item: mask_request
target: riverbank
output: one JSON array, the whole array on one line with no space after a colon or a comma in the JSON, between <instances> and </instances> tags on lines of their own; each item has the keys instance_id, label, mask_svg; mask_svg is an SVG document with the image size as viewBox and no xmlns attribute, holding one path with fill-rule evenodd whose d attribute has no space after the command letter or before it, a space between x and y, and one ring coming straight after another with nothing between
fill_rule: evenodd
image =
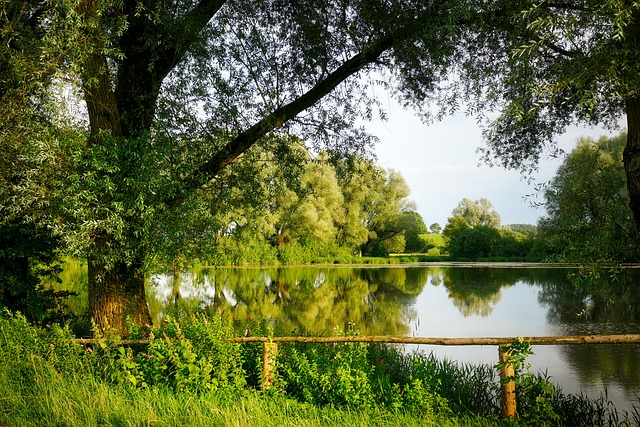
<instances>
[{"instance_id":1,"label":"riverbank","mask_svg":"<svg viewBox=\"0 0 640 427\"><path fill-rule=\"evenodd\" d=\"M300 425L307 426L432 426L621 425L622 418L605 402L560 393L543 378L518 374L519 415L514 421L500 418L499 385L494 367L483 365L461 365L420 353L407 354L388 346L360 343L349 343L317 345L299 344L282 345L279 350L277 373L271 389L261 390L260 345L229 343L228 338L239 335L225 316L196 314L169 320L160 328L152 328L147 347L135 349L121 346L118 337L99 337L99 343L89 347L77 344L68 331L55 326L44 329L29 326L23 318L5 313L0 320L0 425L12 426L33 425L69 426L138 425L185 426L189 425L260 426ZM268 323L258 322L253 331L260 335L270 332ZM637 412L628 425L640 419Z\"/></svg>"}]
</instances>

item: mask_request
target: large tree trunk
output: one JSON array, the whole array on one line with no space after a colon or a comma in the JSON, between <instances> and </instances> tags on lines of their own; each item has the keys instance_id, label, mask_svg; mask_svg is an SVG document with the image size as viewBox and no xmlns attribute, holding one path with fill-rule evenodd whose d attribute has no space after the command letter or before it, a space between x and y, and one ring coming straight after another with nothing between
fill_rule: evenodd
<instances>
[{"instance_id":1,"label":"large tree trunk","mask_svg":"<svg viewBox=\"0 0 640 427\"><path fill-rule=\"evenodd\" d=\"M623 155L623 159L627 181L627 186L630 198L630 206L637 231L640 230L640 93L639 88L635 87L626 87L625 106L627 117L627 141ZM628 70L623 72L628 75L622 77L627 81L636 82L638 69L637 65L637 52L640 51L640 11L636 10L633 13L633 18L627 27L626 41L624 43L624 47L629 57L625 59L629 62Z\"/></svg>"},{"instance_id":2,"label":"large tree trunk","mask_svg":"<svg viewBox=\"0 0 640 427\"><path fill-rule=\"evenodd\" d=\"M640 230L640 96L631 96L625 100L627 117L627 141L624 152L623 157L627 181L627 186L630 198L630 207L634 217L634 221L638 230Z\"/></svg>"},{"instance_id":3,"label":"large tree trunk","mask_svg":"<svg viewBox=\"0 0 640 427\"><path fill-rule=\"evenodd\" d=\"M88 260L88 280L89 316L99 330L114 330L123 337L129 334L126 325L127 318L140 327L144 327L152 322L146 298L145 285L143 270L144 254L141 248L137 248L131 260L131 255L124 259L117 249L127 245L122 239L136 240L133 235L116 237L100 227L93 230L89 243ZM124 142L126 137L131 137L130 124L122 119L130 109L139 107L124 104L122 109L116 97L107 59L99 30L89 26L87 30L91 41L95 43L94 50L84 58L82 76L84 92L90 126L90 150L104 143L105 134ZM80 3L79 8L89 21L96 18L97 9L93 3L87 0ZM109 205L106 194L96 203ZM137 218L133 217L126 220L132 227ZM129 170L137 170L134 166Z\"/></svg>"},{"instance_id":4,"label":"large tree trunk","mask_svg":"<svg viewBox=\"0 0 640 427\"><path fill-rule=\"evenodd\" d=\"M138 263L130 265L119 261L108 269L96 257L90 256L88 261L89 285L89 314L98 329L103 331L114 329L122 336L126 336L128 332L126 325L127 318L135 324L147 328L152 322L146 299L144 276L141 271L142 264Z\"/></svg>"}]
</instances>

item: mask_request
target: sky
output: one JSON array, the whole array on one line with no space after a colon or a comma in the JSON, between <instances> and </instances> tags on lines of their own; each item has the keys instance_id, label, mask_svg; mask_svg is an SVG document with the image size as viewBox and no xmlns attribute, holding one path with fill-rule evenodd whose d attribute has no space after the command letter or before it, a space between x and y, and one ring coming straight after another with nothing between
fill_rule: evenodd
<instances>
[{"instance_id":1,"label":"sky","mask_svg":"<svg viewBox=\"0 0 640 427\"><path fill-rule=\"evenodd\" d=\"M410 199L414 201L427 227L436 222L444 227L453 210L464 197L473 200L487 198L501 217L503 224L536 224L539 218L545 215L544 207L534 207L532 203L543 201L542 195L536 195L535 183L549 181L554 175L562 160L544 156L540 159L539 172L532 174L533 182L529 182L517 171L507 170L497 166L491 167L481 162L477 149L483 146L481 130L473 118L467 117L462 113L431 124L424 124L412 111L406 110L391 100L387 108L388 120L366 123L366 129L380 139L374 150L379 165L385 168L392 168L400 172L411 189ZM613 135L619 132L610 133L602 128L582 127L572 127L564 134L557 137L558 146L568 153L574 148L579 137L587 135L596 139L603 135Z\"/></svg>"}]
</instances>

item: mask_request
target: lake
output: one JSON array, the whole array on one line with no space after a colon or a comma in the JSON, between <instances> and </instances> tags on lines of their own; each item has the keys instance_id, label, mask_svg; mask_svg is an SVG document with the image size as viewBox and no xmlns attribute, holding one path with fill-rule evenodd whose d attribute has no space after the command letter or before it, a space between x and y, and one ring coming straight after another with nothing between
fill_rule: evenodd
<instances>
[{"instance_id":1,"label":"lake","mask_svg":"<svg viewBox=\"0 0 640 427\"><path fill-rule=\"evenodd\" d=\"M332 336L350 322L367 335L398 335L428 337L498 337L640 333L640 269L624 269L615 274L607 272L576 284L572 278L578 273L578 269L538 267L508 267L498 264L490 267L473 265L413 266L374 268L330 267L277 268L200 268L182 273L179 277L158 274L149 278L148 299L153 316L158 320L169 306L211 308L230 314L240 328L248 324L248 319L266 318L279 328L292 335ZM640 394L640 345L589 345L533 346L534 355L529 357L532 372L546 372L550 380L569 393L584 393L597 398L606 390L607 396L620 410L629 410ZM436 346L420 346L421 350L461 362L496 364L497 346L446 347Z\"/></svg>"}]
</instances>

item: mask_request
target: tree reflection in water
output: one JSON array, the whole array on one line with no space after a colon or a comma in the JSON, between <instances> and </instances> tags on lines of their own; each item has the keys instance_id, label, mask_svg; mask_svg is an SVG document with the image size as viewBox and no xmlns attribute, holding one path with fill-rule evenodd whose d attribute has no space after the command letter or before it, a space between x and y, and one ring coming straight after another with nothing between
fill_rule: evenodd
<instances>
[{"instance_id":1,"label":"tree reflection in water","mask_svg":"<svg viewBox=\"0 0 640 427\"><path fill-rule=\"evenodd\" d=\"M416 316L413 307L416 296L422 292L428 277L426 270L398 268L387 269L319 268L284 268L280 269L198 269L183 275L177 288L172 279L165 276L155 276L149 301L156 320L164 314L164 307L171 306L188 309L201 308L214 309L230 315L239 324L250 318L261 318L269 320L282 330L292 334L324 336L335 334L334 328L342 328L349 322L354 323L365 333L375 335L406 335L409 329L409 319Z\"/></svg>"}]
</instances>

